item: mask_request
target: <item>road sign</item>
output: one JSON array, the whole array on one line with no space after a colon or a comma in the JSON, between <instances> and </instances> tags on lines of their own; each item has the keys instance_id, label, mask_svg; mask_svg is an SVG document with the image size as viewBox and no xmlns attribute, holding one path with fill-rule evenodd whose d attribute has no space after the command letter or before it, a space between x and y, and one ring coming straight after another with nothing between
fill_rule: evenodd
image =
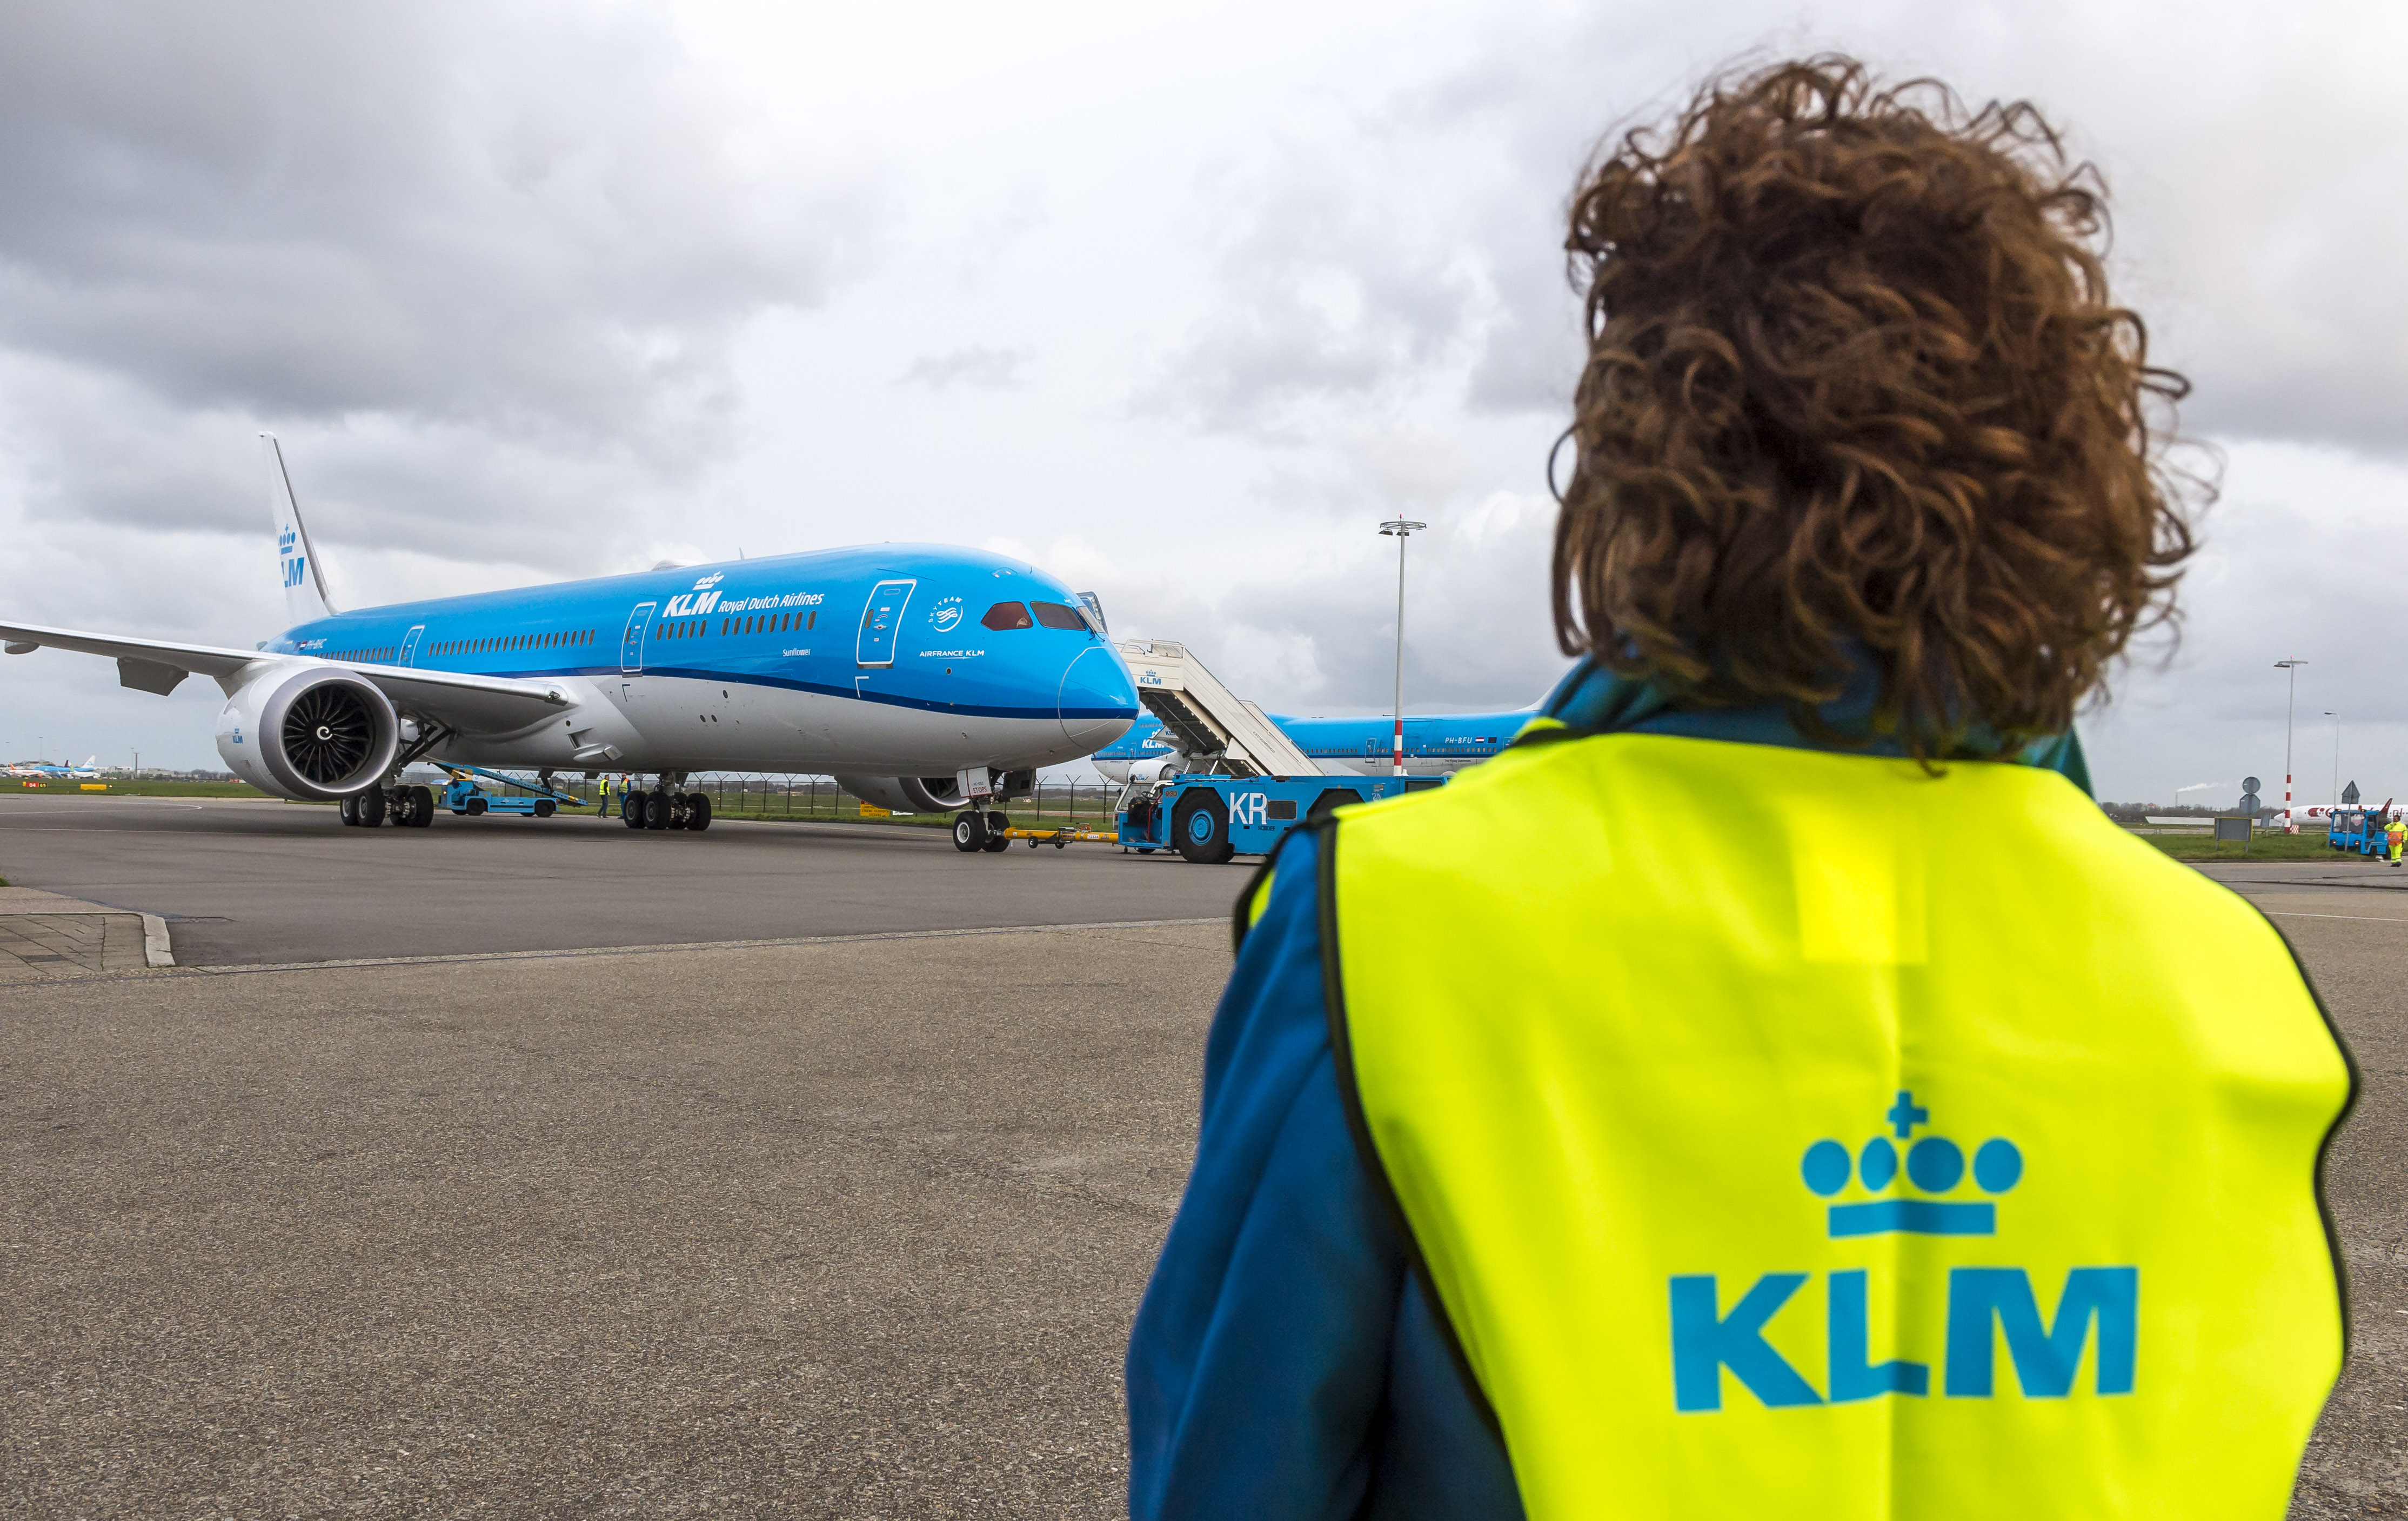
<instances>
[{"instance_id":1,"label":"road sign","mask_svg":"<svg viewBox=\"0 0 2408 1521\"><path fill-rule=\"evenodd\" d=\"M2261 783L2258 778L2252 776L2243 779L2243 785L2245 792L2256 793L2259 790Z\"/></svg>"}]
</instances>

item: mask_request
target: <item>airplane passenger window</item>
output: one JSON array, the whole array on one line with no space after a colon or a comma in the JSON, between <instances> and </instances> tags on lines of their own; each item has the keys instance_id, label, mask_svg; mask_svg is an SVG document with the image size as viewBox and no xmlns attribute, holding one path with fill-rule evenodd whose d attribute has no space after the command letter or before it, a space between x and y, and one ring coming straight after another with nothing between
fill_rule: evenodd
<instances>
[{"instance_id":1,"label":"airplane passenger window","mask_svg":"<svg viewBox=\"0 0 2408 1521\"><path fill-rule=\"evenodd\" d=\"M1085 631L1088 626L1083 617L1077 610L1062 604L1039 601L1032 604L1039 623L1047 628Z\"/></svg>"},{"instance_id":2,"label":"airplane passenger window","mask_svg":"<svg viewBox=\"0 0 2408 1521\"><path fill-rule=\"evenodd\" d=\"M810 613L808 622L806 627L808 629L815 628L816 617L816 610Z\"/></svg>"},{"instance_id":3,"label":"airplane passenger window","mask_svg":"<svg viewBox=\"0 0 2408 1521\"><path fill-rule=\"evenodd\" d=\"M991 630L1009 630L1034 626L1025 606L1016 601L1008 601L996 604L990 608L982 619L982 625Z\"/></svg>"}]
</instances>

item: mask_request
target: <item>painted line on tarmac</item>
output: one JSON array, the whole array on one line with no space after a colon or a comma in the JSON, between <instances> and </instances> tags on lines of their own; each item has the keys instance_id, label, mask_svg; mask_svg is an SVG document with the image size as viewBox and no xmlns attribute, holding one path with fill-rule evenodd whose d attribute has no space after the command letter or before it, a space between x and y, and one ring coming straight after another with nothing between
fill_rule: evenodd
<instances>
[{"instance_id":1,"label":"painted line on tarmac","mask_svg":"<svg viewBox=\"0 0 2408 1521\"><path fill-rule=\"evenodd\" d=\"M2344 920L2356 922L2371 922L2408 924L2408 919L2303 912L2293 911L2260 910L2269 916L2301 917Z\"/></svg>"},{"instance_id":2,"label":"painted line on tarmac","mask_svg":"<svg viewBox=\"0 0 2408 1521\"><path fill-rule=\"evenodd\" d=\"M140 975L145 981L417 966L661 954L714 950L758 949L1068 931L1115 930L1226 925L1226 915L1210 917L1008 926L619 946L493 952L218 966L182 966L148 974L122 973L9 985L12 992L33 987L82 985Z\"/></svg>"}]
</instances>

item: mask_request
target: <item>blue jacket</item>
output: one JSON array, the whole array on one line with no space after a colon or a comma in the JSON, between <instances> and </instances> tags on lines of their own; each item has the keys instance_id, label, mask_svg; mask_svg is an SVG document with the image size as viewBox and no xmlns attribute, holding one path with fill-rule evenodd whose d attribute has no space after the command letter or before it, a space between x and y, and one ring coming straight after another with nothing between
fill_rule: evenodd
<instances>
[{"instance_id":1,"label":"blue jacket","mask_svg":"<svg viewBox=\"0 0 2408 1521\"><path fill-rule=\"evenodd\" d=\"M1137 1521L1336 1521L1340 1518L1519 1518L1524 1514L1502 1442L1457 1368L1437 1313L1412 1275L1398 1229L1349 1132L1335 1075L1322 986L1313 837L1298 831L1283 847L1265 910L1246 935L1207 1041L1201 1133L1187 1190L1138 1314L1125 1366L1131 1428L1130 1512ZM1777 706L1712 711L1676 710L1651 690L1581 664L1543 708L1571 726L1810 747ZM2071 732L2022 756L2089 788L2079 744ZM1821 714L1839 735L1864 735L1872 696L1866 680ZM1966 759L1997 753L1977 733L1957 749ZM1858 751L1897 754L1896 744L1877 741Z\"/></svg>"}]
</instances>

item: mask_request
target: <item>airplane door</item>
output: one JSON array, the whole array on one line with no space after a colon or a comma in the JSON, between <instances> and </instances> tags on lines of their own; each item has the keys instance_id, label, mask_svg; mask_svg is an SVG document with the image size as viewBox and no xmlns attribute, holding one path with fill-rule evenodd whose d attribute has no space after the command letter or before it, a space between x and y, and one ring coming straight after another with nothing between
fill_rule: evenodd
<instances>
[{"instance_id":1,"label":"airplane door","mask_svg":"<svg viewBox=\"0 0 2408 1521\"><path fill-rule=\"evenodd\" d=\"M638 605L633 609L623 638L622 670L624 675L641 674L644 646L650 624L658 604L649 601Z\"/></svg>"},{"instance_id":2,"label":"airplane door","mask_svg":"<svg viewBox=\"0 0 2408 1521\"><path fill-rule=\"evenodd\" d=\"M413 666L415 651L424 629L423 625L414 625L408 629L396 664L405 667Z\"/></svg>"},{"instance_id":3,"label":"airplane door","mask_svg":"<svg viewBox=\"0 0 2408 1521\"><path fill-rule=\"evenodd\" d=\"M857 639L856 665L865 667L886 667L894 665L896 644L904 610L917 581L912 580L882 581L873 589L866 606Z\"/></svg>"}]
</instances>

